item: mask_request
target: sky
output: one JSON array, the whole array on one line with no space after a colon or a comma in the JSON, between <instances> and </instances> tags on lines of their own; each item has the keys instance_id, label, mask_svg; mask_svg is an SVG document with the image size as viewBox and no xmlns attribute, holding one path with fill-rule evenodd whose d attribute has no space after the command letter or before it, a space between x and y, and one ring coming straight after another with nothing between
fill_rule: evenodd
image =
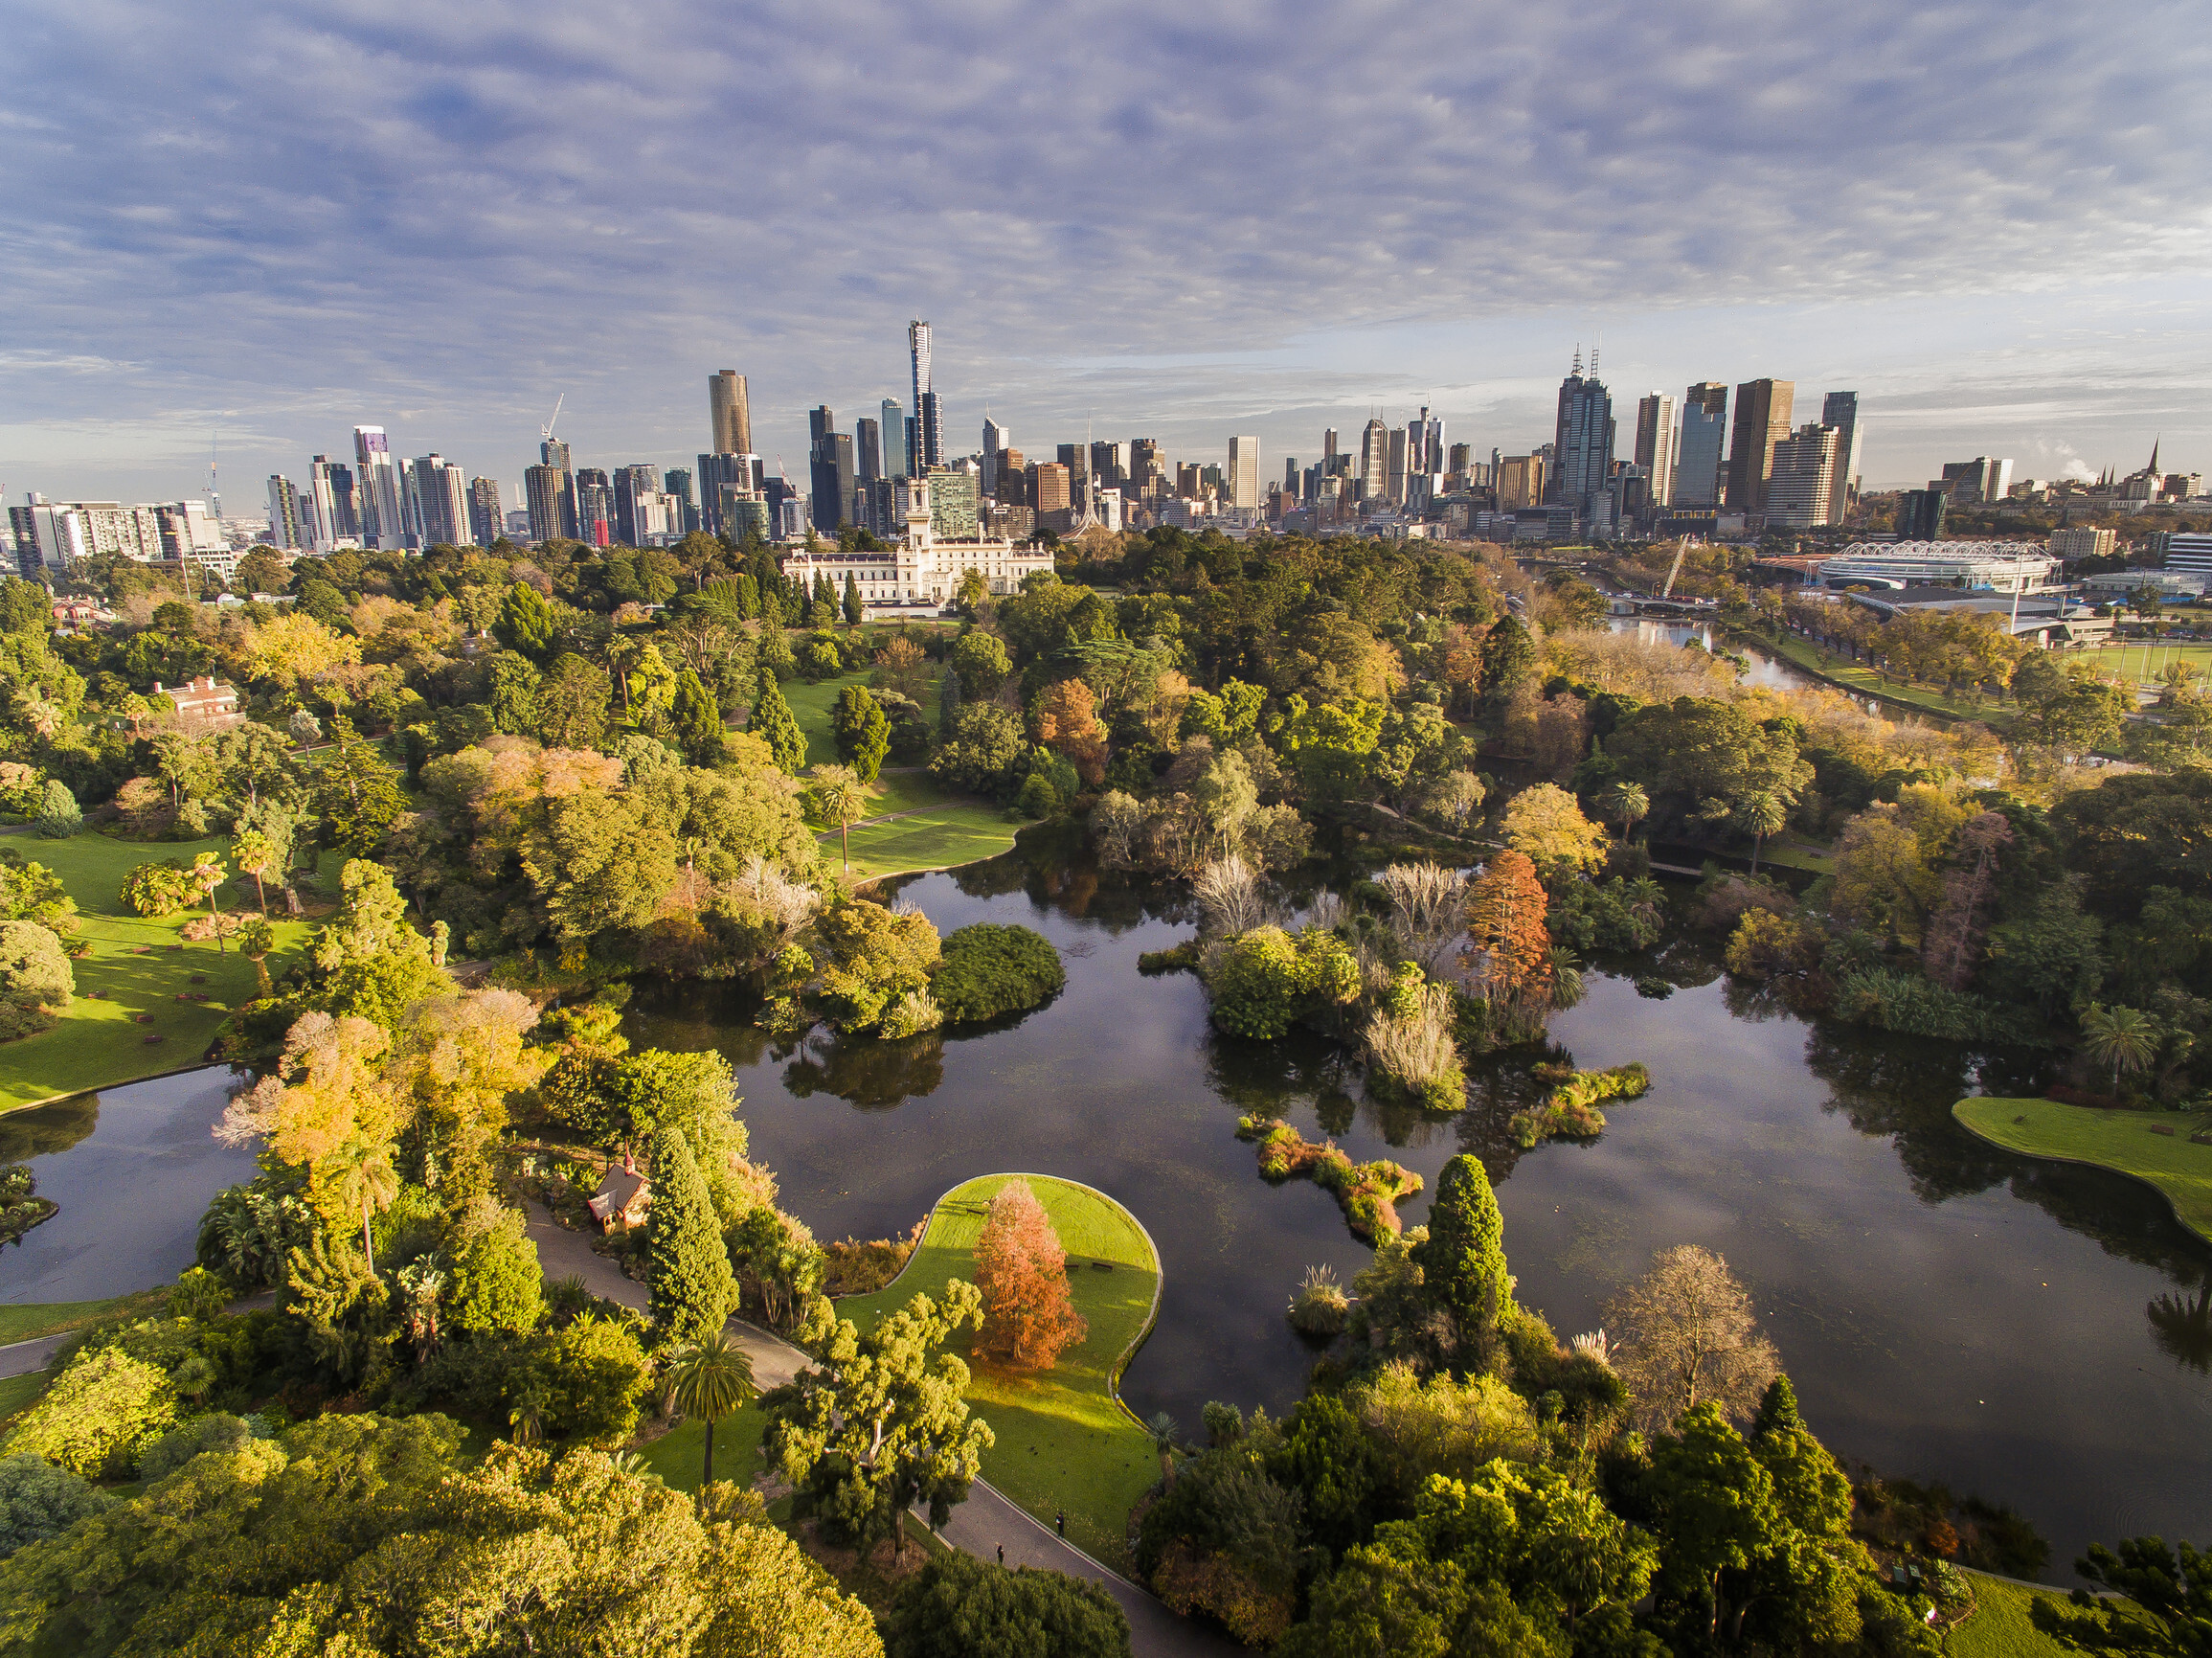
<instances>
[{"instance_id":1,"label":"sky","mask_svg":"<svg viewBox=\"0 0 2212 1658\"><path fill-rule=\"evenodd\" d=\"M1548 438L1556 385L1577 351L1597 348L1627 451L1638 395L1701 380L1794 379L1802 419L1834 388L1861 393L1867 488L1919 485L1946 460L2010 455L2016 478L2134 469L2157 439L2167 470L2212 467L2212 38L2200 5L2146 4L2110 13L2068 0L1702 5L1016 0L721 4L341 0L153 5L125 0L8 0L11 96L0 109L0 489L129 502L204 493L214 446L229 511L258 512L272 470L302 480L312 453L350 460L354 424L385 425L398 454L440 453L514 492L554 402L578 465L685 464L709 443L706 377L724 367L749 375L756 450L803 474L807 408L826 401L843 428L907 388L906 323L930 319L950 448L975 448L987 409L1030 456L1080 438L1160 438L1171 458L1223 461L1232 435L1258 434L1268 471L1320 457L1322 431L1434 409L1452 441L1516 453Z\"/></svg>"}]
</instances>

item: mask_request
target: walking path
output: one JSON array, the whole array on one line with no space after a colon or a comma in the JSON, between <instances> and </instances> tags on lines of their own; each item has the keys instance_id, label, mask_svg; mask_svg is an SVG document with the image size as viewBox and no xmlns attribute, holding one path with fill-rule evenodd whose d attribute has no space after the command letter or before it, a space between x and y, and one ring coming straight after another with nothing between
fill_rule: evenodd
<instances>
[{"instance_id":1,"label":"walking path","mask_svg":"<svg viewBox=\"0 0 2212 1658\"><path fill-rule=\"evenodd\" d=\"M1005 1564L1051 1570L1102 1584L1121 1606L1131 1624L1133 1651L1141 1658L1209 1658L1243 1650L1226 1637L1177 1616L1155 1598L1072 1546L980 1478L938 1534L951 1545L982 1559L995 1560L1002 1546ZM527 1203L528 1234L537 1246L542 1272L548 1279L577 1276L594 1294L643 1312L646 1305L645 1286L622 1275L611 1261L592 1250L587 1235L556 1225L541 1204ZM814 1362L801 1350L749 1323L733 1317L727 1328L752 1358L756 1382L763 1391L785 1384Z\"/></svg>"},{"instance_id":2,"label":"walking path","mask_svg":"<svg viewBox=\"0 0 2212 1658\"><path fill-rule=\"evenodd\" d=\"M78 1332L71 1330L0 1347L0 1378L11 1377L43 1370L57 1349Z\"/></svg>"}]
</instances>

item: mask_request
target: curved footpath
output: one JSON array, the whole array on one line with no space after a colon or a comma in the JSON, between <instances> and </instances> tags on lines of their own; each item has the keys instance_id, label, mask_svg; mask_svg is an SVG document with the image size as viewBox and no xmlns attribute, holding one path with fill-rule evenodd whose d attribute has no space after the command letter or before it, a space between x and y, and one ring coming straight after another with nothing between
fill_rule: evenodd
<instances>
[{"instance_id":1,"label":"curved footpath","mask_svg":"<svg viewBox=\"0 0 2212 1658\"><path fill-rule=\"evenodd\" d=\"M1004 1547L1006 1564L1052 1570L1101 1583L1122 1607L1131 1626L1133 1652L1144 1658L1209 1658L1244 1650L1225 1637L1176 1615L1154 1597L1069 1544L985 1482L978 1478L967 1501L957 1507L938 1535L951 1545L982 1559L996 1560L998 1548ZM528 1235L537 1246L542 1272L549 1278L577 1276L594 1294L643 1312L646 1305L645 1286L621 1273L610 1261L593 1251L585 1235L557 1226L541 1204L528 1202ZM814 1362L804 1352L776 1335L734 1317L727 1326L753 1360L756 1381L764 1390L783 1385Z\"/></svg>"}]
</instances>

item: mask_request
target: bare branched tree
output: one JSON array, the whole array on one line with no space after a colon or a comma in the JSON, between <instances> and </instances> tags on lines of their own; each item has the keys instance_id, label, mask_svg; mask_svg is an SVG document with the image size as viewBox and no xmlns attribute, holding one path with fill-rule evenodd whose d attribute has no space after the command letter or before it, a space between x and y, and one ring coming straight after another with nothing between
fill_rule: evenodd
<instances>
[{"instance_id":1,"label":"bare branched tree","mask_svg":"<svg viewBox=\"0 0 2212 1658\"><path fill-rule=\"evenodd\" d=\"M1710 1399L1738 1423L1749 1420L1767 1386L1779 1372L1778 1352L1757 1330L1750 1296L1719 1254L1691 1244L1660 1252L1649 1273L1617 1294L1604 1308L1606 1328L1614 1331L1612 1362L1636 1394L1638 1421L1647 1433L1666 1429L1685 1410Z\"/></svg>"},{"instance_id":2,"label":"bare branched tree","mask_svg":"<svg viewBox=\"0 0 2212 1658\"><path fill-rule=\"evenodd\" d=\"M1201 869L1192 885L1208 931L1233 936L1269 924L1275 918L1275 908L1256 874L1238 854L1232 853Z\"/></svg>"},{"instance_id":3,"label":"bare branched tree","mask_svg":"<svg viewBox=\"0 0 2212 1658\"><path fill-rule=\"evenodd\" d=\"M1463 931L1466 874L1427 862L1388 866L1375 879L1391 902L1391 925L1400 943L1402 958L1415 962L1427 976L1433 977Z\"/></svg>"}]
</instances>

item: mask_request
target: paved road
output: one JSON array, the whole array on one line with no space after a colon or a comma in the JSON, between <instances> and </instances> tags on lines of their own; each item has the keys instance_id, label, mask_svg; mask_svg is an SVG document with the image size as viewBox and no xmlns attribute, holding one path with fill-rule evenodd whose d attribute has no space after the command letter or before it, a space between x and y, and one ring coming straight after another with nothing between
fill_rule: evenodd
<instances>
[{"instance_id":1,"label":"paved road","mask_svg":"<svg viewBox=\"0 0 2212 1658\"><path fill-rule=\"evenodd\" d=\"M0 1377L10 1377L43 1370L56 1351L76 1332L66 1331L56 1334L0 1347Z\"/></svg>"},{"instance_id":2,"label":"paved road","mask_svg":"<svg viewBox=\"0 0 2212 1658\"><path fill-rule=\"evenodd\" d=\"M1003 1545L1006 1565L1050 1569L1102 1583L1122 1607L1131 1624L1133 1651L1140 1658L1210 1658L1245 1650L1224 1637L1176 1615L1154 1597L1093 1560L981 1479L939 1533L947 1542L980 1558L994 1559ZM646 1304L645 1286L622 1275L610 1260L592 1251L587 1235L554 1225L548 1212L534 1202L526 1205L529 1235L537 1245L542 1271L551 1279L577 1275L596 1295L643 1311ZM804 1352L770 1332L734 1317L727 1327L753 1359L756 1383L764 1389L781 1386L813 1362Z\"/></svg>"}]
</instances>

